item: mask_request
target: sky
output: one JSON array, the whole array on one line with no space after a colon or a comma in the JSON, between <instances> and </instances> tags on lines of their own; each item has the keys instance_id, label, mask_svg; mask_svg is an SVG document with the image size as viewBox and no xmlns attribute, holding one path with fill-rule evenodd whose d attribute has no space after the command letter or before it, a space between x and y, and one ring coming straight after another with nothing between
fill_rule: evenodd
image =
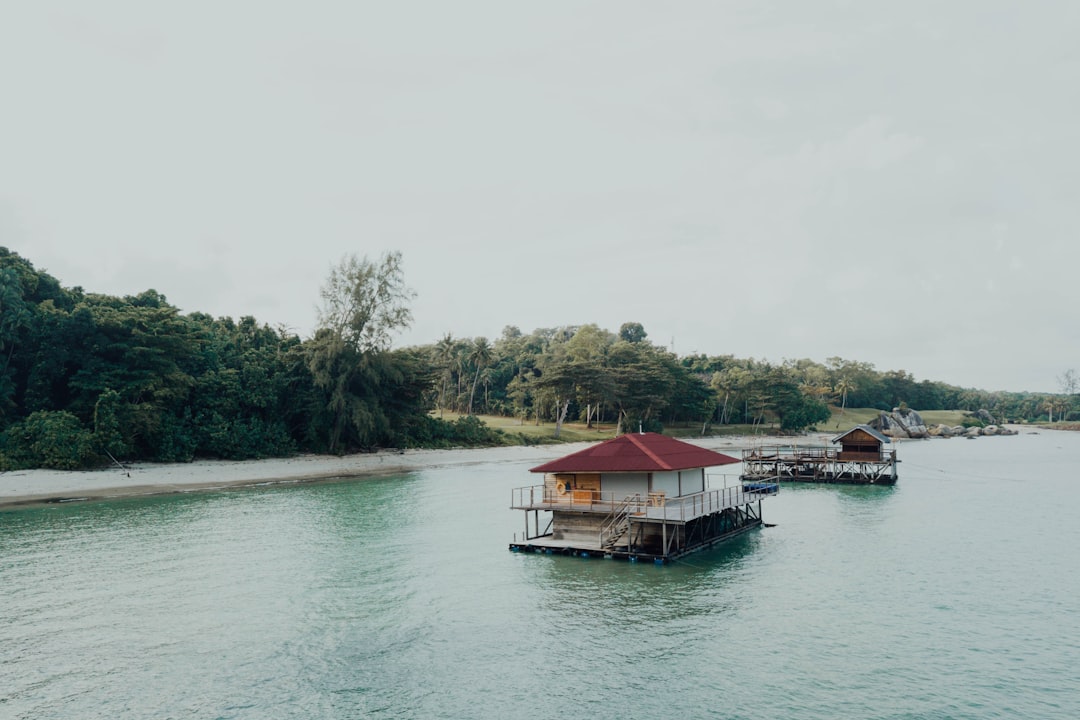
<instances>
[{"instance_id":1,"label":"sky","mask_svg":"<svg viewBox=\"0 0 1080 720\"><path fill-rule=\"evenodd\" d=\"M809 0L568 2L311 0L301 3L236 0L58 2L8 3L0 13L0 243L72 287L120 296L155 288L182 311L255 319L309 336L315 329L320 288L332 266L351 253L373 259L400 250L414 320L395 345L429 344L443 336L496 338L510 325L524 330L593 323L615 332L623 322L640 322L653 342L676 351L769 360L847 358L931 380L988 390L1058 392L1061 373L1080 366L1080 334L1075 307L1080 222L1080 3L1065 2Z\"/></svg>"}]
</instances>

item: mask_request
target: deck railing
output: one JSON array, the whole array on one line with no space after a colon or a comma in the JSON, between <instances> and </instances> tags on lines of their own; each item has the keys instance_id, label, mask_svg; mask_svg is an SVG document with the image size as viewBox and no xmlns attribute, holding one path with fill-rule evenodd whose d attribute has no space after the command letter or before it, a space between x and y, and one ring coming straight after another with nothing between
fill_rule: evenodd
<instances>
[{"instance_id":1,"label":"deck railing","mask_svg":"<svg viewBox=\"0 0 1080 720\"><path fill-rule=\"evenodd\" d=\"M729 487L712 489L690 495L669 497L657 493L644 497L637 495L616 498L614 493L594 491L558 493L543 485L516 488L512 490L512 509L581 511L612 514L618 510L643 519L685 522L730 508L743 506L759 499L764 495L776 493L774 488L747 490L740 484Z\"/></svg>"},{"instance_id":2,"label":"deck railing","mask_svg":"<svg viewBox=\"0 0 1080 720\"><path fill-rule=\"evenodd\" d=\"M755 462L781 460L805 460L809 461L818 460L836 460L841 449L821 446L809 446L805 447L793 446L771 446L745 449L742 452L742 458L744 462Z\"/></svg>"},{"instance_id":3,"label":"deck railing","mask_svg":"<svg viewBox=\"0 0 1080 720\"><path fill-rule=\"evenodd\" d=\"M742 450L742 459L744 463L796 462L876 462L883 463L896 461L896 450L883 448L877 452L866 452L846 451L840 448L817 446L772 446L751 448Z\"/></svg>"}]
</instances>

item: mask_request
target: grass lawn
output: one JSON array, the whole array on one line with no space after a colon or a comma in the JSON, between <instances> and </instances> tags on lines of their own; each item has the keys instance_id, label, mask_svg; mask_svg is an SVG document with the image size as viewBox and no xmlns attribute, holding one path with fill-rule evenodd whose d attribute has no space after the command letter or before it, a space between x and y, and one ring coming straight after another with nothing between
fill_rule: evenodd
<instances>
[{"instance_id":1,"label":"grass lawn","mask_svg":"<svg viewBox=\"0 0 1080 720\"><path fill-rule=\"evenodd\" d=\"M1056 422L1053 423L1045 422L1032 423L1033 426L1046 429L1073 431L1080 431L1080 423L1072 422Z\"/></svg>"},{"instance_id":2,"label":"grass lawn","mask_svg":"<svg viewBox=\"0 0 1080 720\"><path fill-rule=\"evenodd\" d=\"M844 432L859 424L867 424L878 417L879 411L872 408L845 408L842 413L838 407L830 407L832 414L831 419L818 428L824 431Z\"/></svg>"},{"instance_id":3,"label":"grass lawn","mask_svg":"<svg viewBox=\"0 0 1080 720\"><path fill-rule=\"evenodd\" d=\"M615 438L616 425L612 423L594 424L594 428L589 428L582 422L564 422L559 440L554 439L555 424L551 422L542 422L538 426L534 420L529 420L522 424L519 418L479 414L475 416L492 428L501 430L513 439L520 434L523 443L544 443L594 441ZM752 435L756 433L773 433L777 428L773 425L758 426L746 425L712 425L708 431L707 436L733 436ZM664 434L681 438L701 437L701 426L698 422L665 427ZM451 422L455 421L461 415L445 412L442 419Z\"/></svg>"},{"instance_id":4,"label":"grass lawn","mask_svg":"<svg viewBox=\"0 0 1080 720\"><path fill-rule=\"evenodd\" d=\"M508 437L510 444L536 444L570 442L589 442L609 439L615 436L616 425L612 423L594 424L594 428L588 428L584 423L568 422L563 424L559 439L554 438L555 423L543 422L537 425L534 419L522 423L518 418L493 415L477 415L476 417L492 428L503 431ZM839 408L833 406L831 420L817 426L816 430L825 433L842 433L859 424L865 424L875 419L880 411L872 408L846 408L842 414ZM757 434L776 434L779 426L769 423L757 426L745 424L729 425L713 425L708 428L707 436L749 436ZM963 411L928 411L919 413L928 425L939 424L960 425L965 414ZM702 437L700 423L681 423L674 426L666 426L664 430L665 435L687 439ZM451 423L461 415L447 412L442 417Z\"/></svg>"},{"instance_id":5,"label":"grass lawn","mask_svg":"<svg viewBox=\"0 0 1080 720\"><path fill-rule=\"evenodd\" d=\"M616 426L610 423L594 424L594 428L587 428L585 424L567 422L563 424L560 436L556 441L554 437L555 424L551 422L542 422L538 426L534 420L529 420L522 424L519 418L479 414L475 416L492 428L501 430L513 439L517 435L523 436L521 444L537 444L547 442L571 442L605 440L614 437ZM445 421L454 422L461 415L445 412L442 417ZM433 415L438 418L438 412Z\"/></svg>"},{"instance_id":6,"label":"grass lawn","mask_svg":"<svg viewBox=\"0 0 1080 720\"><path fill-rule=\"evenodd\" d=\"M510 439L510 444L534 444L570 442L589 442L609 439L615 437L616 424L612 423L595 424L592 429L579 422L564 422L559 439L554 438L555 423L542 421L538 426L534 420L529 420L522 424L519 418L478 414L477 418L492 428L503 431ZM778 428L777 424L768 423L758 426L747 424L710 425L705 436L712 437L737 436L749 436L757 434L777 434ZM696 422L665 426L664 434L673 437L688 439L702 437L701 424ZM442 418L451 423L461 416L456 413L444 412ZM432 415L438 418L438 413Z\"/></svg>"},{"instance_id":7,"label":"grass lawn","mask_svg":"<svg viewBox=\"0 0 1080 720\"><path fill-rule=\"evenodd\" d=\"M942 424L953 426L962 424L965 417L969 413L959 410L940 410L936 411L926 411L920 413L927 425Z\"/></svg>"}]
</instances>

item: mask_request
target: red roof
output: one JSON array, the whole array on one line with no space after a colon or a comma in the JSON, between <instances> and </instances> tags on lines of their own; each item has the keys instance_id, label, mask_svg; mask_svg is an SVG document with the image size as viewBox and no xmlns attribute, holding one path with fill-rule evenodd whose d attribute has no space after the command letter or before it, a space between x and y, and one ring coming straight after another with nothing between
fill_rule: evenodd
<instances>
[{"instance_id":1,"label":"red roof","mask_svg":"<svg viewBox=\"0 0 1080 720\"><path fill-rule=\"evenodd\" d=\"M717 466L740 462L736 458L656 433L633 434L628 433L531 469L534 473L637 472L670 471Z\"/></svg>"}]
</instances>

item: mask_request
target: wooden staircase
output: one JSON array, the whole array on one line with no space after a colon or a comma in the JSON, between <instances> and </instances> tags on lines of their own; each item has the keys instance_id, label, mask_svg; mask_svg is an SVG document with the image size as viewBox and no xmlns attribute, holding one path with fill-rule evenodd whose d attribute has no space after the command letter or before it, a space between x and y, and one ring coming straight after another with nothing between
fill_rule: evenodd
<instances>
[{"instance_id":1,"label":"wooden staircase","mask_svg":"<svg viewBox=\"0 0 1080 720\"><path fill-rule=\"evenodd\" d=\"M626 536L630 528L630 516L633 510L641 504L640 495L627 496L621 503L615 506L601 527L599 535L599 542L601 547L608 550L612 549L620 540Z\"/></svg>"}]
</instances>

